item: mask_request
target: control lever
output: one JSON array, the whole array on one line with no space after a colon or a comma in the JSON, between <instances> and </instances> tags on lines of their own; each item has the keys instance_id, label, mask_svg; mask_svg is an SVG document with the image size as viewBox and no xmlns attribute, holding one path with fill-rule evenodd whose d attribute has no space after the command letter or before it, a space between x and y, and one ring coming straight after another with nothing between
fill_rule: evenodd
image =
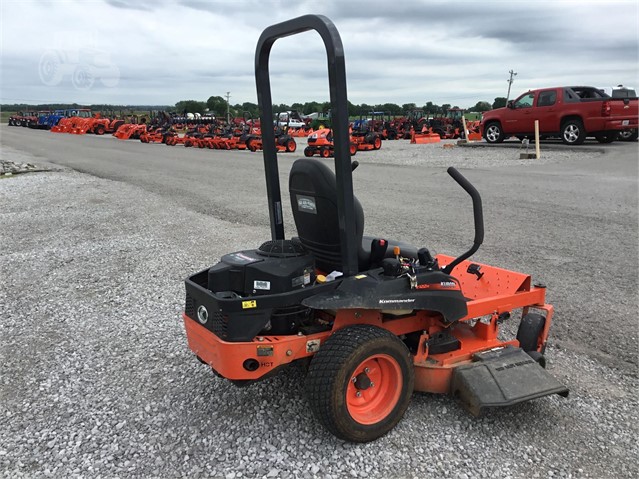
<instances>
[{"instance_id":1,"label":"control lever","mask_svg":"<svg viewBox=\"0 0 639 479\"><path fill-rule=\"evenodd\" d=\"M351 164L352 170L350 171L354 171L359 165L359 162L357 160L353 160Z\"/></svg>"},{"instance_id":2,"label":"control lever","mask_svg":"<svg viewBox=\"0 0 639 479\"><path fill-rule=\"evenodd\" d=\"M371 265L376 265L382 261L385 257L386 252L388 247L388 242L384 239L373 239L371 243L371 248L370 261Z\"/></svg>"},{"instance_id":3,"label":"control lever","mask_svg":"<svg viewBox=\"0 0 639 479\"><path fill-rule=\"evenodd\" d=\"M432 256L430 252L427 248L420 248L417 254L420 266L431 269L435 266L436 261Z\"/></svg>"}]
</instances>

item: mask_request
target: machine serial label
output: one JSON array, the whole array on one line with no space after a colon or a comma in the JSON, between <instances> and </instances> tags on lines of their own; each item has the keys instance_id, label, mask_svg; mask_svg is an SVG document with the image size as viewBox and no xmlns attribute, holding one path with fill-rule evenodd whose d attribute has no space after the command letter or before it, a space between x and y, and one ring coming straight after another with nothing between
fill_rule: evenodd
<instances>
[{"instance_id":1,"label":"machine serial label","mask_svg":"<svg viewBox=\"0 0 639 479\"><path fill-rule=\"evenodd\" d=\"M247 309L256 308L257 306L256 301L254 300L250 301L243 301L242 304L242 309Z\"/></svg>"},{"instance_id":2,"label":"machine serial label","mask_svg":"<svg viewBox=\"0 0 639 479\"><path fill-rule=\"evenodd\" d=\"M254 282L254 287L252 287L256 290L270 290L271 286L270 281L256 280Z\"/></svg>"},{"instance_id":3,"label":"machine serial label","mask_svg":"<svg viewBox=\"0 0 639 479\"><path fill-rule=\"evenodd\" d=\"M273 350L274 350L273 346L259 345L257 347L257 356L260 357L269 356L273 356Z\"/></svg>"}]
</instances>

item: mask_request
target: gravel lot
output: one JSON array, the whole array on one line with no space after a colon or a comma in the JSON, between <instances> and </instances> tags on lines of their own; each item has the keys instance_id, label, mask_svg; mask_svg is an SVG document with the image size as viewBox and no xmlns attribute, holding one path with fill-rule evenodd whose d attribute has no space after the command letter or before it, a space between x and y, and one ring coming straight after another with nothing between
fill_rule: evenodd
<instances>
[{"instance_id":1,"label":"gravel lot","mask_svg":"<svg viewBox=\"0 0 639 479\"><path fill-rule=\"evenodd\" d=\"M613 144L603 150L594 144L577 151L562 148L542 150L544 160L517 160L519 148L453 148L392 142L373 155L360 154L355 187L367 213L367 231L422 244L424 234L435 251L457 252L467 247L472 237L467 199L452 186L441 168L451 164L474 170L467 173L485 198L487 238L478 260L542 276L557 312L548 352L549 370L572 389L569 398L551 397L473 418L449 398L416 393L403 421L385 437L364 446L345 443L326 433L311 416L304 395L302 373L295 369L242 390L215 376L189 352L181 319L184 276L215 263L222 253L259 245L269 234L259 156L246 152L214 152L35 131L1 127L1 160L49 167L55 171L0 178L0 279L0 469L3 477L133 477L310 478L517 477L630 478L639 476L637 373L637 144ZM291 157L281 157L281 171L289 171Z\"/></svg>"}]
</instances>

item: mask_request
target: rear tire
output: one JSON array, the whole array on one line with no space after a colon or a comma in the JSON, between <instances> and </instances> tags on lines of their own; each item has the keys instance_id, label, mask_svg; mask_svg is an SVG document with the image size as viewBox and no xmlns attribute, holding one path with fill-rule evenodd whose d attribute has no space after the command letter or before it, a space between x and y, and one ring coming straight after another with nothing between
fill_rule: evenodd
<instances>
[{"instance_id":1,"label":"rear tire","mask_svg":"<svg viewBox=\"0 0 639 479\"><path fill-rule=\"evenodd\" d=\"M535 313L527 313L522 319L519 326L516 338L519 341L521 349L528 353L538 351L538 340L540 335L543 330L545 323L545 319L542 315Z\"/></svg>"},{"instance_id":2,"label":"rear tire","mask_svg":"<svg viewBox=\"0 0 639 479\"><path fill-rule=\"evenodd\" d=\"M375 150L379 150L381 148L382 142L381 138L377 135L376 135L373 142L374 148Z\"/></svg>"},{"instance_id":3,"label":"rear tire","mask_svg":"<svg viewBox=\"0 0 639 479\"><path fill-rule=\"evenodd\" d=\"M312 157L314 154L314 149L311 147L306 147L303 152L305 157Z\"/></svg>"},{"instance_id":4,"label":"rear tire","mask_svg":"<svg viewBox=\"0 0 639 479\"><path fill-rule=\"evenodd\" d=\"M579 145L583 144L586 138L586 133L582 121L578 119L570 119L563 123L562 128L562 140L564 144L571 145Z\"/></svg>"},{"instance_id":5,"label":"rear tire","mask_svg":"<svg viewBox=\"0 0 639 479\"><path fill-rule=\"evenodd\" d=\"M386 330L368 325L355 325L337 331L328 338L312 359L306 382L307 393L312 411L318 420L333 434L339 438L355 442L369 442L386 434L401 420L409 404L414 387L414 368L409 350L398 337Z\"/></svg>"},{"instance_id":6,"label":"rear tire","mask_svg":"<svg viewBox=\"0 0 639 479\"><path fill-rule=\"evenodd\" d=\"M618 132L617 138L621 141L635 141L638 139L639 135L639 130L637 129L634 129L630 130L623 130Z\"/></svg>"},{"instance_id":7,"label":"rear tire","mask_svg":"<svg viewBox=\"0 0 639 479\"><path fill-rule=\"evenodd\" d=\"M296 145L297 147L295 140L291 138L286 143L286 151L289 152L295 152L296 150Z\"/></svg>"},{"instance_id":8,"label":"rear tire","mask_svg":"<svg viewBox=\"0 0 639 479\"><path fill-rule=\"evenodd\" d=\"M320 147L320 156L323 158L329 158L330 156L330 149L326 147L322 147L321 149Z\"/></svg>"}]
</instances>

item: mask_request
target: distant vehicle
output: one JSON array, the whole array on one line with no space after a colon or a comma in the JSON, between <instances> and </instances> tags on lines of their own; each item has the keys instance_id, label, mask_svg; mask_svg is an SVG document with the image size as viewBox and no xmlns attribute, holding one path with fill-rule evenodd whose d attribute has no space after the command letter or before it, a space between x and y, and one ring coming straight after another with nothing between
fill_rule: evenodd
<instances>
[{"instance_id":1,"label":"distant vehicle","mask_svg":"<svg viewBox=\"0 0 639 479\"><path fill-rule=\"evenodd\" d=\"M618 87L612 89L611 96L613 98L618 98L637 99L636 89L632 88L625 87L622 85L618 85ZM639 138L639 133L637 128L633 128L635 129L623 130L618 133L617 139L623 141L635 141Z\"/></svg>"},{"instance_id":2,"label":"distant vehicle","mask_svg":"<svg viewBox=\"0 0 639 479\"><path fill-rule=\"evenodd\" d=\"M279 113L277 125L281 127L296 128L304 128L307 126L307 122L306 117L303 117L296 109L291 111L283 112Z\"/></svg>"},{"instance_id":3,"label":"distant vehicle","mask_svg":"<svg viewBox=\"0 0 639 479\"><path fill-rule=\"evenodd\" d=\"M8 126L19 126L26 127L33 122L37 123L37 113L34 111L28 111L24 112L20 111L15 114L16 115L11 115L8 120Z\"/></svg>"},{"instance_id":4,"label":"distant vehicle","mask_svg":"<svg viewBox=\"0 0 639 479\"><path fill-rule=\"evenodd\" d=\"M588 136L594 136L600 143L608 143L615 140L619 132L637 129L639 109L637 99L623 98L613 98L598 88L585 86L569 86L534 90L526 92L508 103L506 107L485 112L482 119L482 135L488 143L499 143L511 136L523 137L533 135L535 120L539 120L540 134L544 136L559 136L566 145L581 145Z\"/></svg>"}]
</instances>

